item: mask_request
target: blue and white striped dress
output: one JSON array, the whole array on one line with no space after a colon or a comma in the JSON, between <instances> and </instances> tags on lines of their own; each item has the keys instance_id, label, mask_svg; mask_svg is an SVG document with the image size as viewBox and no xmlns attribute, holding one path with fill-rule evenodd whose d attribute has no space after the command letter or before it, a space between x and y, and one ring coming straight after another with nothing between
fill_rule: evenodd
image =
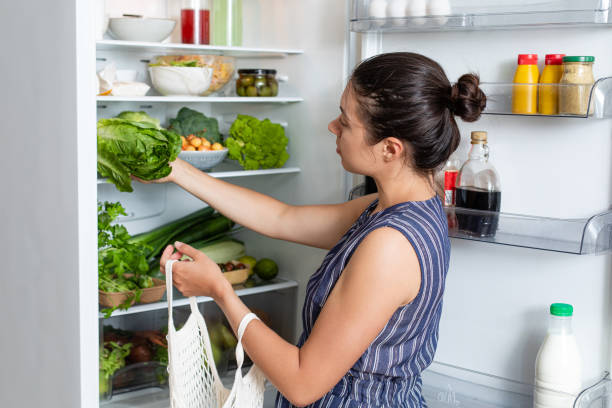
<instances>
[{"instance_id":1,"label":"blue and white striped dress","mask_svg":"<svg viewBox=\"0 0 612 408\"><path fill-rule=\"evenodd\" d=\"M439 198L435 197L426 201L406 202L389 207L371 215L379 200L374 201L364 212L330 252L326 256L320 268L313 274L308 283L303 311L303 333L298 344L301 348L307 339L317 318L334 286L358 245L371 231L383 227L391 227L401 232L411 244L415 251L421 267L421 287L415 299L409 304L397 309L386 325L347 374L325 396L309 406L318 408L329 407L357 408L372 407L422 407L427 406L421 394L421 372L431 364L436 350L445 279L449 265L450 251L446 217ZM276 401L276 408L293 407L279 392Z\"/></svg>"}]
</instances>

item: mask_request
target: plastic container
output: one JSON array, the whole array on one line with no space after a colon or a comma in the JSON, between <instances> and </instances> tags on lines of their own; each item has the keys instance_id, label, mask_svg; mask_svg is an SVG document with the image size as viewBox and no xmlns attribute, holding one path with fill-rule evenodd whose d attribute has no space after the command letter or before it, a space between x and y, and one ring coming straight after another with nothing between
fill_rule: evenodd
<instances>
[{"instance_id":1,"label":"plastic container","mask_svg":"<svg viewBox=\"0 0 612 408\"><path fill-rule=\"evenodd\" d=\"M268 69L240 69L238 71L239 77L236 82L236 92L238 96L253 97L270 97L278 95L278 82L276 79L276 70Z\"/></svg>"},{"instance_id":2,"label":"plastic container","mask_svg":"<svg viewBox=\"0 0 612 408\"><path fill-rule=\"evenodd\" d=\"M553 84L551 85L547 85L539 86L538 93L538 113L545 115L554 115L558 114L558 85L562 76L563 70L562 66L564 54L547 54L545 58L545 67L539 81L540 84Z\"/></svg>"},{"instance_id":3,"label":"plastic container","mask_svg":"<svg viewBox=\"0 0 612 408\"><path fill-rule=\"evenodd\" d=\"M533 114L537 113L537 85L539 78L539 71L537 65L538 58L537 54L520 54L518 57L518 64L513 81L516 84L528 84L526 85L517 85L513 86L512 99L512 112L516 114Z\"/></svg>"},{"instance_id":4,"label":"plastic container","mask_svg":"<svg viewBox=\"0 0 612 408\"><path fill-rule=\"evenodd\" d=\"M486 213L478 214L457 213L457 222L459 230L469 235L480 237L490 237L495 235L497 229L499 217L495 213L500 211L501 203L501 188L498 173L489 161L489 149L487 143L487 132L481 131L471 132L471 141L472 147L468 155L468 159L461 168L457 178L456 187L456 207L460 207L475 210L486 211Z\"/></svg>"},{"instance_id":5,"label":"plastic container","mask_svg":"<svg viewBox=\"0 0 612 408\"><path fill-rule=\"evenodd\" d=\"M563 73L560 81L559 98L559 113L571 115L586 115L589 110L589 105L591 90L594 83L594 77L592 67L595 60L594 56L567 56L563 58Z\"/></svg>"},{"instance_id":6,"label":"plastic container","mask_svg":"<svg viewBox=\"0 0 612 408\"><path fill-rule=\"evenodd\" d=\"M582 389L582 361L575 337L571 326L573 311L572 304L555 303L550 306L550 316L548 332L537 354L535 366L535 377L534 408L572 408L575 399Z\"/></svg>"},{"instance_id":7,"label":"plastic container","mask_svg":"<svg viewBox=\"0 0 612 408\"><path fill-rule=\"evenodd\" d=\"M231 80L235 69L235 57L212 55L166 55L157 57L155 62L152 66L174 67L178 64L194 64L195 67L212 69L212 74L209 86L201 95L206 96L219 91ZM182 83L176 84L165 84L164 89L182 87Z\"/></svg>"}]
</instances>

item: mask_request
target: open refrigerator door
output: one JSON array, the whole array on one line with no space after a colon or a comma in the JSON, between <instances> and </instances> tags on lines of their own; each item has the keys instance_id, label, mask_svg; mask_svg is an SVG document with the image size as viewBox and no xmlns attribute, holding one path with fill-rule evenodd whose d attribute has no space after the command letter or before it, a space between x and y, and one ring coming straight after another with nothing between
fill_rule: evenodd
<instances>
[{"instance_id":1,"label":"open refrigerator door","mask_svg":"<svg viewBox=\"0 0 612 408\"><path fill-rule=\"evenodd\" d=\"M416 52L440 62L452 83L464 72L480 73L481 88L487 96L487 107L476 125L459 123L463 141L457 152L465 160L469 131L485 130L494 135L498 150L495 157L496 167L501 161L505 200L500 213L456 207L446 207L453 252L441 325L440 341L435 361L423 374L423 394L430 407L533 407L533 393L549 393L569 407L606 407L610 398L608 341L594 342L592 336L599 335L609 339L608 325L599 325L593 315L609 307L605 297L589 300L590 287L598 284L587 279L579 284L568 276L582 273L583 267L608 273L612 236L608 194L599 194L602 183L609 192L610 179L608 170L610 122L602 119L609 118L612 95L608 90L608 79L612 66L604 43L610 39L610 3L606 1L538 1L492 2L461 0L348 0L347 32L349 60L347 75L361 61L383 52ZM596 55L598 76L585 93L584 111L570 114L519 114L513 112L512 59L526 48L531 52L566 52L570 55ZM535 388L533 379L536 353L545 333L545 314L548 304L559 299L569 299L583 307L578 338L584 358L582 393L571 395ZM542 184L550 172L559 172L561 161L572 167L573 178L595 171L607 174L603 181L583 183L582 194L592 198L587 205L576 197L560 199ZM605 150L600 157L569 155L566 162L562 145L586 128L590 136L601 135L588 142ZM498 223L494 235L483 237L457 229L456 217L494 217ZM362 177L346 173L347 195L354 198L370 192ZM548 133L558 134L553 155L537 138L546 138ZM572 94L574 85L553 84L554 92ZM566 272L558 263L583 254L601 255L597 257L578 257L568 263ZM511 259L521 259L520 265L513 265ZM524 273L516 273L516 268L524 268ZM517 132L530 136L517 138ZM585 41L594 38L587 48Z\"/></svg>"}]
</instances>

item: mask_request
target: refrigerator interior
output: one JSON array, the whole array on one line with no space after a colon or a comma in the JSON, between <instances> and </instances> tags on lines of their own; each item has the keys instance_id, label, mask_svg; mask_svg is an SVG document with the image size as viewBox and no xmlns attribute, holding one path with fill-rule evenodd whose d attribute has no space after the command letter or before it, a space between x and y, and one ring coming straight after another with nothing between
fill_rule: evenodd
<instances>
[{"instance_id":1,"label":"refrigerator interior","mask_svg":"<svg viewBox=\"0 0 612 408\"><path fill-rule=\"evenodd\" d=\"M226 135L237 114L246 114L280 123L289 139L288 151L291 157L281 169L246 171L228 160L211 170L210 174L230 182L256 190L293 204L341 202L345 199L344 175L335 154L334 139L327 130L327 122L335 117L343 84L344 52L344 31L333 26L332 21L344 22L345 4L330 5L326 4L306 5L299 2L265 1L243 1L243 46L220 50L213 47L196 47L186 48L160 45L127 45L116 41L107 34L96 46L96 67L98 71L112 63L119 69L137 70L139 79L151 84L147 68L157 55L218 53L236 56L236 68L271 68L277 70L277 77L287 79L279 85L279 95L268 102L236 98L234 80L230 81L219 94L201 98L163 97L152 88L145 97L134 100L109 96L96 98L97 118L110 118L125 110L144 111L166 126L182 107L188 107L218 119L221 134ZM306 281L324 256L324 252L270 239L248 230L242 229L232 235L245 243L247 255L276 260L280 269L279 277L270 284L250 289L236 289L248 306L262 311L268 316L271 326L284 338L294 344L301 329L300 310ZM183 216L207 205L175 185L141 184L133 181L134 193L122 193L104 180L97 180L97 201L120 201L129 215L118 220L134 235ZM167 311L164 299L156 304L132 306L128 311L117 311L108 319L100 318L99 331L103 334L105 325L124 330L155 330L167 325ZM167 388L163 386L113 391L112 399L99 404L108 407L168 406ZM105 12L112 17L126 12L179 19L177 1L139 2L116 2L108 0ZM221 317L219 310L208 298L198 298L203 315L212 322ZM268 385L265 404L269 407L274 401L275 389ZM180 26L176 27L167 43L180 43ZM234 375L230 371L222 377L230 387ZM185 299L179 299L180 311L186 312ZM300 14L308 19L296 19Z\"/></svg>"}]
</instances>

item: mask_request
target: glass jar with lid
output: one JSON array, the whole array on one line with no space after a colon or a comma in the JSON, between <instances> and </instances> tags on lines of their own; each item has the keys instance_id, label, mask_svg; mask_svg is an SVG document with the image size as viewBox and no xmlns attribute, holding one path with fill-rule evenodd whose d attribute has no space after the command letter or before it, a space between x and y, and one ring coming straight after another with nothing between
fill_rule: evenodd
<instances>
[{"instance_id":1,"label":"glass jar with lid","mask_svg":"<svg viewBox=\"0 0 612 408\"><path fill-rule=\"evenodd\" d=\"M595 60L594 56L567 56L563 58L563 73L560 81L559 98L559 114L584 116L588 114L591 89L594 83L594 77L592 68Z\"/></svg>"},{"instance_id":2,"label":"glass jar with lid","mask_svg":"<svg viewBox=\"0 0 612 408\"><path fill-rule=\"evenodd\" d=\"M255 97L272 97L278 95L278 82L276 79L276 70L270 69L240 69L238 72L239 77L236 81L236 92L238 96Z\"/></svg>"},{"instance_id":3,"label":"glass jar with lid","mask_svg":"<svg viewBox=\"0 0 612 408\"><path fill-rule=\"evenodd\" d=\"M494 167L489 161L489 149L487 143L487 132L481 131L471 132L471 141L472 147L468 155L468 159L461 168L457 177L456 186L456 216L459 230L471 236L486 237L494 236L498 225L498 215L494 212L499 212L501 205L501 188L499 175Z\"/></svg>"}]
</instances>

